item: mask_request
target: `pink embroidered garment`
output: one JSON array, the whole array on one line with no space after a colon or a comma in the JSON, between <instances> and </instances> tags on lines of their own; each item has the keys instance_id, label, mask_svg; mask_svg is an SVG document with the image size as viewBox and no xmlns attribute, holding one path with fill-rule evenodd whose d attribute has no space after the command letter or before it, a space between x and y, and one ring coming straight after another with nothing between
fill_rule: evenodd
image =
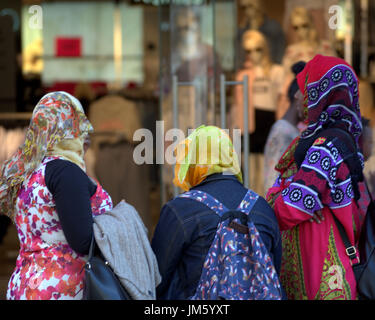
<instances>
[{"instance_id":1,"label":"pink embroidered garment","mask_svg":"<svg viewBox=\"0 0 375 320\"><path fill-rule=\"evenodd\" d=\"M267 199L273 206L282 232L283 253L280 279L289 299L322 299L326 300L343 299L357 299L356 283L350 261L332 215L336 216L343 225L352 243L357 244L362 223L369 201L367 190L362 182L356 184L351 175L347 165L335 145L328 139L318 138L303 156L302 164L297 168L294 156L297 146L316 134L324 127L336 127L347 131L360 148L362 128L358 99L358 80L352 68L342 59L317 55L297 77L300 90L305 94L308 117L308 126L299 139L294 140L281 159L278 165L281 173L275 184L268 192ZM320 224L309 221L319 209L325 218ZM358 151L358 156L363 168L363 155ZM359 192L360 198L354 196Z\"/></svg>"}]
</instances>

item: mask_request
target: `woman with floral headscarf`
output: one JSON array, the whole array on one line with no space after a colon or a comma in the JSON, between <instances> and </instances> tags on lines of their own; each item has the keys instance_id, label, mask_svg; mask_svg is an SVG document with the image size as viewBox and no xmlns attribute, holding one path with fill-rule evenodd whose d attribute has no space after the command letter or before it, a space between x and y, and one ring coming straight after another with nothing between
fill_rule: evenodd
<instances>
[{"instance_id":1,"label":"woman with floral headscarf","mask_svg":"<svg viewBox=\"0 0 375 320\"><path fill-rule=\"evenodd\" d=\"M357 244L362 221L368 204L362 201L367 190L359 187L363 182L362 128L358 92L358 81L354 71L344 60L328 56L316 55L297 76L300 92L305 98L305 105L307 128L300 136L294 140L281 158L276 168L281 173L274 186L268 191L267 200L273 206L282 232L283 254L280 278L289 299L357 299L356 282L352 268L352 259L357 262L358 253L350 258L339 232L334 215L342 225L353 246ZM345 138L355 151L350 154L355 158L356 172L352 171L352 164L344 157L343 148L338 146ZM337 137L324 134L336 129Z\"/></svg>"},{"instance_id":2,"label":"woman with floral headscarf","mask_svg":"<svg viewBox=\"0 0 375 320\"><path fill-rule=\"evenodd\" d=\"M82 299L85 256L88 252L93 233L92 229L93 215L98 215L113 208L111 199L98 183L92 181L85 173L84 153L89 134L93 129L77 99L64 92L54 92L46 95L41 99L35 108L27 131L25 140L10 160L4 162L0 183L0 206L1 214L5 214L12 218L16 226L20 243L20 250L15 269L8 284L7 299Z\"/></svg>"},{"instance_id":3,"label":"woman with floral headscarf","mask_svg":"<svg viewBox=\"0 0 375 320\"><path fill-rule=\"evenodd\" d=\"M201 126L185 139L179 143L176 149L176 157L175 176L173 183L184 191L184 193L165 204L161 211L160 218L154 233L152 241L152 246L158 261L162 282L157 288L157 299L187 299L195 293L202 271L203 264L209 249L213 241L220 218L215 212L202 203L186 198L186 191L195 192L204 192L216 199L229 209L236 209L248 191L242 184L242 176L237 155L228 134L222 129L212 126ZM280 267L281 251L281 243L279 230L274 212L263 198L259 196L256 201L251 211L251 217L271 257L277 273Z\"/></svg>"}]
</instances>

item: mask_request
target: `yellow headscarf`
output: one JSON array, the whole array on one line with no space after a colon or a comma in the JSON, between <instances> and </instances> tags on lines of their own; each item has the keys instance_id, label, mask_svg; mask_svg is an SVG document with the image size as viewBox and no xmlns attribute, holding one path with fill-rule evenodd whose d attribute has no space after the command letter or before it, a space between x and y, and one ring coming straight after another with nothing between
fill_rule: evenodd
<instances>
[{"instance_id":1,"label":"yellow headscarf","mask_svg":"<svg viewBox=\"0 0 375 320\"><path fill-rule=\"evenodd\" d=\"M84 160L84 143L85 137L81 136L74 139L68 139L62 140L50 150L47 152L47 156L59 156L64 158L74 163L79 166L82 170L86 172L86 168Z\"/></svg>"},{"instance_id":2,"label":"yellow headscarf","mask_svg":"<svg viewBox=\"0 0 375 320\"><path fill-rule=\"evenodd\" d=\"M214 126L205 126L203 125L198 128L184 140L179 143L175 150L176 157L175 176L173 182L175 185L186 191L202 182L209 175L216 173L231 172L242 184L242 175L239 164L238 157L234 149L230 138L224 130Z\"/></svg>"}]
</instances>

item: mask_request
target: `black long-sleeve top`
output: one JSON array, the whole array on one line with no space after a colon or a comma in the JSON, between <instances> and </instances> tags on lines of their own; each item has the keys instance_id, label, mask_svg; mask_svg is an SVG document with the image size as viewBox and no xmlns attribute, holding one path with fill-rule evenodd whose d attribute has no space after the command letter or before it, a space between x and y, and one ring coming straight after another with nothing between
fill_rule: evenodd
<instances>
[{"instance_id":1,"label":"black long-sleeve top","mask_svg":"<svg viewBox=\"0 0 375 320\"><path fill-rule=\"evenodd\" d=\"M90 199L96 191L96 186L89 178L84 171L75 164L69 161L57 159L47 163L45 173L45 178L46 186L52 194L56 205L56 209L61 225L63 232L70 247L75 251L82 254L88 254L90 245L93 234L93 222Z\"/></svg>"}]
</instances>

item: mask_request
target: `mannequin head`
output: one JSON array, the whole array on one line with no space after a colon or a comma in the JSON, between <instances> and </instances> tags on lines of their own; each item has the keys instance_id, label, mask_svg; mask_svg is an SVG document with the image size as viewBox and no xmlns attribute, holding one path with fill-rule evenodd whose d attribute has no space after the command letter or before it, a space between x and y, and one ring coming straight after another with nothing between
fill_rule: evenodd
<instances>
[{"instance_id":1,"label":"mannequin head","mask_svg":"<svg viewBox=\"0 0 375 320\"><path fill-rule=\"evenodd\" d=\"M240 4L242 12L244 13L243 18L241 24L242 26L246 26L249 22L251 30L252 29L258 29L262 24L264 20L265 11L264 10L263 2L260 0L240 0Z\"/></svg>"},{"instance_id":2,"label":"mannequin head","mask_svg":"<svg viewBox=\"0 0 375 320\"><path fill-rule=\"evenodd\" d=\"M176 17L176 27L178 35L178 41L183 44L189 45L193 45L198 43L200 37L199 30L199 17L193 10L187 9L179 11Z\"/></svg>"},{"instance_id":3,"label":"mannequin head","mask_svg":"<svg viewBox=\"0 0 375 320\"><path fill-rule=\"evenodd\" d=\"M247 18L250 19L254 19L264 14L264 9L263 4L261 0L240 0L240 5L244 8L244 12Z\"/></svg>"},{"instance_id":4,"label":"mannequin head","mask_svg":"<svg viewBox=\"0 0 375 320\"><path fill-rule=\"evenodd\" d=\"M303 42L305 41L310 43L313 42L313 43L317 42L317 33L313 25L313 21L311 16L309 12L306 8L302 7L295 7L292 12L290 17L290 21L293 29L296 36L297 42Z\"/></svg>"},{"instance_id":5,"label":"mannequin head","mask_svg":"<svg viewBox=\"0 0 375 320\"><path fill-rule=\"evenodd\" d=\"M242 44L244 49L246 53L246 59L251 62L252 66L260 66L268 71L271 65L271 60L270 58L268 45L266 40L262 33L255 30L249 30L244 33L243 38Z\"/></svg>"}]
</instances>

